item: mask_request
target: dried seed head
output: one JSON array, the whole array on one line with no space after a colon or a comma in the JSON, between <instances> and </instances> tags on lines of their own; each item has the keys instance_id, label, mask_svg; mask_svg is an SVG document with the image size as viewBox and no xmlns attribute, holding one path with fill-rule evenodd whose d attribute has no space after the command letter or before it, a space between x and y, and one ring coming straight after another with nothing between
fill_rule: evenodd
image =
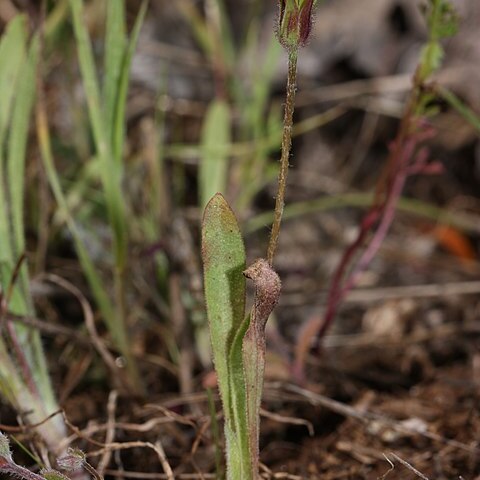
<instances>
[{"instance_id":1,"label":"dried seed head","mask_svg":"<svg viewBox=\"0 0 480 480\"><path fill-rule=\"evenodd\" d=\"M279 18L277 32L279 40L286 50L293 51L306 44L311 31L313 10L315 0L279 0Z\"/></svg>"},{"instance_id":2,"label":"dried seed head","mask_svg":"<svg viewBox=\"0 0 480 480\"><path fill-rule=\"evenodd\" d=\"M254 305L256 321L260 322L260 327L264 328L270 314L277 304L280 296L281 284L280 278L270 265L266 259L258 259L244 271L244 275L254 282L255 290L255 301Z\"/></svg>"}]
</instances>

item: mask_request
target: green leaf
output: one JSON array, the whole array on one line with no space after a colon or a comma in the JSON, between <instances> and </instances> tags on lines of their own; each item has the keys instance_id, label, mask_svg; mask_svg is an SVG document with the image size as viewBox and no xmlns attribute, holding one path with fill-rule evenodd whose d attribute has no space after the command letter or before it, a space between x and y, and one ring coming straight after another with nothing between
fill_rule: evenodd
<instances>
[{"instance_id":1,"label":"green leaf","mask_svg":"<svg viewBox=\"0 0 480 480\"><path fill-rule=\"evenodd\" d=\"M17 16L9 24L0 42L0 281L4 292L10 288L17 263L25 249L24 226L24 198L25 164L30 121L36 92L37 68L40 51L39 35L34 35L28 48L25 17ZM10 349L0 335L0 393L19 411L30 411L29 422L39 422L58 408L52 389L40 338L39 332L25 325L15 324L10 332L16 348ZM22 315L33 315L33 303L31 298L27 266L23 263L20 267L8 305L9 311ZM59 437L64 435L62 419L54 419L39 427L39 433L43 436L50 448L54 449Z\"/></svg>"},{"instance_id":2,"label":"green leaf","mask_svg":"<svg viewBox=\"0 0 480 480\"><path fill-rule=\"evenodd\" d=\"M480 116L475 112L468 106L458 97L454 93L447 89L441 87L437 87L436 92L452 107L462 116L465 121L466 121L477 130L477 135L480 134Z\"/></svg>"},{"instance_id":3,"label":"green leaf","mask_svg":"<svg viewBox=\"0 0 480 480\"><path fill-rule=\"evenodd\" d=\"M148 1L145 0L142 4L134 24L130 39L125 49L119 74L118 81L118 90L116 94L114 108L111 119L113 131L111 137L113 158L119 164L121 164L123 152L123 146L125 139L125 114L130 73L131 63L137 44L139 35L147 9Z\"/></svg>"},{"instance_id":4,"label":"green leaf","mask_svg":"<svg viewBox=\"0 0 480 480\"><path fill-rule=\"evenodd\" d=\"M424 81L439 68L443 60L444 55L444 51L440 41L455 34L458 26L458 15L449 0L430 0L426 8L425 12L428 30L428 41L422 50L420 64L420 80Z\"/></svg>"},{"instance_id":5,"label":"green leaf","mask_svg":"<svg viewBox=\"0 0 480 480\"><path fill-rule=\"evenodd\" d=\"M24 228L23 221L24 199L24 176L27 139L36 86L36 71L39 53L39 40L36 36L32 42L27 61L22 66L17 87L17 93L12 113L12 120L8 148L7 168L10 198L10 204L12 219L14 255L18 257L24 252Z\"/></svg>"},{"instance_id":6,"label":"green leaf","mask_svg":"<svg viewBox=\"0 0 480 480\"><path fill-rule=\"evenodd\" d=\"M453 36L457 32L459 20L457 12L450 2L450 0L430 0L430 5L426 7L428 8L426 13L430 39L436 41Z\"/></svg>"},{"instance_id":7,"label":"green leaf","mask_svg":"<svg viewBox=\"0 0 480 480\"><path fill-rule=\"evenodd\" d=\"M420 66L421 64L420 75L423 82L440 67L444 56L444 52L443 48L439 43L435 41L431 41L426 44L421 51L421 55Z\"/></svg>"},{"instance_id":8,"label":"green leaf","mask_svg":"<svg viewBox=\"0 0 480 480\"><path fill-rule=\"evenodd\" d=\"M125 271L127 262L128 242L127 217L124 194L122 190L123 168L122 160L124 109L124 104L126 95L129 61L135 41L126 50L121 39L125 37L123 30L124 12L119 11L124 8L124 3L117 0L118 5L111 7L109 11L110 17L108 29L108 42L121 41L121 46L111 45L107 47L106 55L112 55L113 58L105 60L105 64L114 70L105 81L103 92L100 87L93 52L91 38L82 17L84 4L82 0L70 0L70 5L82 79L87 101L89 117L98 158L100 163L102 184L109 222L113 235L113 250L115 262L114 277L115 309L113 316L110 311L101 312L115 343L126 360L129 377L137 390L142 390L142 386L136 365L132 354L126 327L125 296ZM134 36L138 35L139 24L137 20ZM111 136L115 136L115 145L113 145ZM114 125L107 125L113 119ZM143 14L139 14L139 19L143 19ZM122 137L118 139L118 131ZM145 6L140 11L144 12ZM103 98L107 98L106 103Z\"/></svg>"},{"instance_id":9,"label":"green leaf","mask_svg":"<svg viewBox=\"0 0 480 480\"><path fill-rule=\"evenodd\" d=\"M10 226L10 213L5 179L6 169L4 158L5 152L5 145L14 103L18 77L26 56L26 46L27 38L25 17L17 15L8 25L0 41L0 169L0 279L3 290L7 290L13 268L11 231Z\"/></svg>"},{"instance_id":10,"label":"green leaf","mask_svg":"<svg viewBox=\"0 0 480 480\"><path fill-rule=\"evenodd\" d=\"M225 420L225 433L227 445L227 479L232 480L251 480L246 409L246 398L242 356L242 341L248 322L245 321L245 279L243 275L246 261L243 240L234 214L222 194L216 194L208 203L205 209L202 228L202 254L204 269L205 296L210 327L213 357L218 379L218 383L223 404Z\"/></svg>"},{"instance_id":11,"label":"green leaf","mask_svg":"<svg viewBox=\"0 0 480 480\"><path fill-rule=\"evenodd\" d=\"M104 106L106 114L106 125L108 129L108 138L112 139L112 134L118 94L118 90L126 42L125 11L124 0L107 1L107 15L105 45L104 64L104 70L105 74L104 78L103 91L105 102Z\"/></svg>"},{"instance_id":12,"label":"green leaf","mask_svg":"<svg viewBox=\"0 0 480 480\"><path fill-rule=\"evenodd\" d=\"M1 94L0 111L0 148L3 148L3 144L9 120L14 93L16 89L19 71L26 54L26 49L25 47L27 38L25 17L21 16L17 16L8 24L0 43L0 90Z\"/></svg>"},{"instance_id":13,"label":"green leaf","mask_svg":"<svg viewBox=\"0 0 480 480\"><path fill-rule=\"evenodd\" d=\"M210 198L218 192L225 192L227 182L229 145L231 140L230 125L230 109L226 102L222 100L215 100L211 104L207 113L202 133L201 147L202 155L200 166L199 178L200 184L200 198L201 206L204 207Z\"/></svg>"}]
</instances>

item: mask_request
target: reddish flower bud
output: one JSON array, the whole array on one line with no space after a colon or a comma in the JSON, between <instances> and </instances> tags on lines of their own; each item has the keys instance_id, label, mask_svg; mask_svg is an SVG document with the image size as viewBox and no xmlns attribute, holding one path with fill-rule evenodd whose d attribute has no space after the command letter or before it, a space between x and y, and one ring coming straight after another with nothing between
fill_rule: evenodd
<instances>
[{"instance_id":1,"label":"reddish flower bud","mask_svg":"<svg viewBox=\"0 0 480 480\"><path fill-rule=\"evenodd\" d=\"M279 23L277 32L280 43L289 51L295 50L299 47L304 46L308 40L311 31L314 0L279 0Z\"/></svg>"}]
</instances>

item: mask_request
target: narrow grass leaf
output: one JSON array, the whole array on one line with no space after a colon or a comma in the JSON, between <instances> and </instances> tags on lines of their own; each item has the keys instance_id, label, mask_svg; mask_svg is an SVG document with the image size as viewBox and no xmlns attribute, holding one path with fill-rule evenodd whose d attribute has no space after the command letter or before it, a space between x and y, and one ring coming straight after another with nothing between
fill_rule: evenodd
<instances>
[{"instance_id":1,"label":"narrow grass leaf","mask_svg":"<svg viewBox=\"0 0 480 480\"><path fill-rule=\"evenodd\" d=\"M79 0L70 0L79 59L83 82L86 95L90 120L98 156L100 161L102 181L105 189L105 197L108 211L109 221L113 231L115 256L117 269L122 267L126 249L125 240L126 235L125 220L123 208L123 198L120 187L121 180L118 169L112 159L111 151L100 102L100 91L97 78L90 37L82 20L83 2ZM105 319L116 342L123 352L126 347L126 340L125 335L115 323L113 317L105 318Z\"/></svg>"},{"instance_id":2,"label":"narrow grass leaf","mask_svg":"<svg viewBox=\"0 0 480 480\"><path fill-rule=\"evenodd\" d=\"M32 41L26 59L21 68L13 107L8 147L7 170L9 190L9 212L11 217L12 239L12 256L10 260L12 268L25 250L24 223L24 194L26 149L30 122L36 88L36 77L40 48L39 37L35 36ZM32 372L36 387L43 398L36 403L45 405L47 415L58 407L53 392L39 333L28 327L19 324L15 327L21 347ZM20 314L33 314L33 303L31 299L27 265L20 266L19 288L15 287L15 293L12 298L11 309Z\"/></svg>"},{"instance_id":3,"label":"narrow grass leaf","mask_svg":"<svg viewBox=\"0 0 480 480\"><path fill-rule=\"evenodd\" d=\"M214 100L208 110L203 128L201 142L201 159L199 176L200 186L200 198L201 206L204 207L210 198L218 192L224 193L227 185L228 163L228 150L231 139L230 110L226 102L222 100Z\"/></svg>"},{"instance_id":4,"label":"narrow grass leaf","mask_svg":"<svg viewBox=\"0 0 480 480\"><path fill-rule=\"evenodd\" d=\"M104 127L104 122L100 100L100 91L95 66L91 42L89 35L82 17L83 9L83 4L82 0L70 0L70 6L71 10L80 66L84 88L88 105L88 110L92 131L97 149L100 156L108 157L108 153L107 131Z\"/></svg>"},{"instance_id":5,"label":"narrow grass leaf","mask_svg":"<svg viewBox=\"0 0 480 480\"><path fill-rule=\"evenodd\" d=\"M1 116L0 139L1 205L0 224L2 249L0 261L0 277L5 291L13 280L12 276L18 261L25 249L24 226L24 189L26 156L29 128L36 87L36 76L40 47L38 35L34 36L27 51L27 39L23 17L18 17L12 21L0 45L0 63L8 62L0 66L0 82L2 89L0 93ZM4 340L0 340L0 391L18 411L30 411L28 422L38 423L58 408L53 392L40 337L39 332L22 324L16 324L8 332L12 348L8 349ZM33 311L27 266L22 264L8 306L10 311L22 315L32 315ZM53 451L58 444L58 439L65 434L62 418L57 418L43 424L38 430Z\"/></svg>"},{"instance_id":6,"label":"narrow grass leaf","mask_svg":"<svg viewBox=\"0 0 480 480\"><path fill-rule=\"evenodd\" d=\"M9 22L0 42L0 90L1 94L0 111L0 147L2 147L10 117L11 107L17 83L18 74L26 53L26 42L27 38L25 17L19 15Z\"/></svg>"},{"instance_id":7,"label":"narrow grass leaf","mask_svg":"<svg viewBox=\"0 0 480 480\"><path fill-rule=\"evenodd\" d=\"M188 23L191 30L200 47L208 58L212 53L213 47L207 26L205 21L197 6L192 2L188 0L176 0L176 6L185 18Z\"/></svg>"},{"instance_id":8,"label":"narrow grass leaf","mask_svg":"<svg viewBox=\"0 0 480 480\"><path fill-rule=\"evenodd\" d=\"M245 266L245 251L242 237L234 214L222 194L216 194L206 206L202 226L202 255L204 267L205 296L210 327L213 355L225 417L225 433L227 445L227 479L232 480L251 480L250 457L248 446L248 431L246 417L246 399L243 369L241 340L246 330L245 313L245 280L243 273Z\"/></svg>"},{"instance_id":9,"label":"narrow grass leaf","mask_svg":"<svg viewBox=\"0 0 480 480\"><path fill-rule=\"evenodd\" d=\"M26 56L26 46L27 38L25 17L17 15L8 25L0 42L0 280L3 291L7 290L13 268L12 263L12 250L8 196L5 178L6 173L5 154L5 142L10 122L15 90L19 73Z\"/></svg>"},{"instance_id":10,"label":"narrow grass leaf","mask_svg":"<svg viewBox=\"0 0 480 480\"><path fill-rule=\"evenodd\" d=\"M115 343L125 358L130 380L137 392L142 390L141 382L131 350L126 327L125 300L125 270L127 258L128 237L127 232L125 200L122 190L123 165L113 159L111 140L108 135L105 113L102 108L100 89L93 54L91 39L82 18L83 8L83 0L70 0L70 4L81 72L88 106L88 111L97 152L101 167L101 175L109 222L113 235L113 249L115 262L114 273L115 308L113 316L104 318ZM117 87L114 92L108 94L115 98Z\"/></svg>"},{"instance_id":11,"label":"narrow grass leaf","mask_svg":"<svg viewBox=\"0 0 480 480\"><path fill-rule=\"evenodd\" d=\"M105 45L104 62L104 80L103 87L104 105L106 121L106 126L108 130L108 137L112 142L113 136L112 134L118 95L118 89L124 56L126 44L125 9L125 0L107 1L107 15Z\"/></svg>"},{"instance_id":12,"label":"narrow grass leaf","mask_svg":"<svg viewBox=\"0 0 480 480\"><path fill-rule=\"evenodd\" d=\"M232 69L235 63L235 59L236 55L234 42L233 39L233 29L228 15L226 10L225 1L223 0L215 0L216 7L218 11L220 19L220 42L216 47L221 54L223 63L224 62L228 69Z\"/></svg>"},{"instance_id":13,"label":"narrow grass leaf","mask_svg":"<svg viewBox=\"0 0 480 480\"><path fill-rule=\"evenodd\" d=\"M113 157L117 163L121 163L123 151L123 145L125 137L125 114L130 73L132 59L137 46L139 34L144 20L147 9L148 1L144 0L135 21L129 42L124 51L120 68L118 80L118 88L115 100L112 118L112 125L113 129L112 136L112 147Z\"/></svg>"},{"instance_id":14,"label":"narrow grass leaf","mask_svg":"<svg viewBox=\"0 0 480 480\"><path fill-rule=\"evenodd\" d=\"M39 40L35 37L29 52L27 60L22 66L16 92L15 102L13 108L11 126L8 147L7 170L9 189L10 205L13 233L14 253L18 258L23 252L25 243L23 215L24 207L24 178L26 149L31 113L35 96L36 74L39 52Z\"/></svg>"},{"instance_id":15,"label":"narrow grass leaf","mask_svg":"<svg viewBox=\"0 0 480 480\"><path fill-rule=\"evenodd\" d=\"M51 146L47 117L43 103L40 103L37 109L36 116L36 123L37 133L41 156L48 179L50 185L62 217L65 221L72 236L82 269L86 277L99 308L105 318L113 318L114 314L114 309L98 273L85 245L83 243L81 234L70 210L62 189L60 179L54 164L53 156Z\"/></svg>"},{"instance_id":16,"label":"narrow grass leaf","mask_svg":"<svg viewBox=\"0 0 480 480\"><path fill-rule=\"evenodd\" d=\"M445 88L437 87L436 92L452 107L463 117L463 119L472 125L476 130L478 136L480 133L480 116L470 108L457 96L451 91Z\"/></svg>"}]
</instances>

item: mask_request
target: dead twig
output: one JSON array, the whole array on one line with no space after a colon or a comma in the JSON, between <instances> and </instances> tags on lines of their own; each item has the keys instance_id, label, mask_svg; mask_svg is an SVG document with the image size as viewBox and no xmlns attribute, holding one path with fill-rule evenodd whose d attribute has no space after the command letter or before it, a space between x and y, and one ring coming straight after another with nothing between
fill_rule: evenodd
<instances>
[{"instance_id":1,"label":"dead twig","mask_svg":"<svg viewBox=\"0 0 480 480\"><path fill-rule=\"evenodd\" d=\"M48 416L40 422L33 424L24 425L20 426L13 426L4 424L0 424L0 430L5 432L12 433L24 433L43 425L55 416L61 414L63 410L57 410Z\"/></svg>"},{"instance_id":2,"label":"dead twig","mask_svg":"<svg viewBox=\"0 0 480 480\"><path fill-rule=\"evenodd\" d=\"M113 442L115 435L115 415L117 403L118 395L117 391L114 390L110 392L107 405L108 418L106 427L107 426L105 438L105 442L107 445ZM99 462L97 467L97 471L100 475L104 476L104 472L110 461L112 452L109 450L107 450Z\"/></svg>"},{"instance_id":3,"label":"dead twig","mask_svg":"<svg viewBox=\"0 0 480 480\"><path fill-rule=\"evenodd\" d=\"M390 451L390 456L391 456L397 461L413 472L415 475L423 479L424 480L428 480L430 479L416 469L406 461L394 453Z\"/></svg>"},{"instance_id":4,"label":"dead twig","mask_svg":"<svg viewBox=\"0 0 480 480\"><path fill-rule=\"evenodd\" d=\"M140 472L127 471L121 470L106 470L106 474L110 476L117 477L122 477L143 480L168 480L167 474L156 473ZM216 474L208 474L188 473L176 475L176 480L213 480L217 478Z\"/></svg>"},{"instance_id":5,"label":"dead twig","mask_svg":"<svg viewBox=\"0 0 480 480\"><path fill-rule=\"evenodd\" d=\"M268 418L279 423L305 426L308 431L310 436L314 436L314 428L312 423L307 420L299 418L282 415L271 412L264 409L260 409L260 415L263 417Z\"/></svg>"},{"instance_id":6,"label":"dead twig","mask_svg":"<svg viewBox=\"0 0 480 480\"><path fill-rule=\"evenodd\" d=\"M107 450L114 451L124 450L136 448L148 448L153 450L157 455L166 475L167 480L175 480L172 470L166 458L165 453L161 444L158 440L154 445L150 442L137 441L120 443L116 442L106 445L102 448L96 451L87 454L88 457L94 457L103 455Z\"/></svg>"},{"instance_id":7,"label":"dead twig","mask_svg":"<svg viewBox=\"0 0 480 480\"><path fill-rule=\"evenodd\" d=\"M387 472L377 479L380 480L385 480L385 479L395 468L395 466L393 462L389 459L387 455L383 454L383 456L390 466L389 470L387 470Z\"/></svg>"}]
</instances>

